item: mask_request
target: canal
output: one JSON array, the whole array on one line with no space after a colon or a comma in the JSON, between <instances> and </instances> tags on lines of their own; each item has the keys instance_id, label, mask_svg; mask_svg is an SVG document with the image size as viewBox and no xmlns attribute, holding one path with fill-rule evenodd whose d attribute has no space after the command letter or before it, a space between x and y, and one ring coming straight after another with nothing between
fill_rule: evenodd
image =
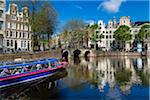
<instances>
[{"instance_id":1,"label":"canal","mask_svg":"<svg viewBox=\"0 0 150 100\"><path fill-rule=\"evenodd\" d=\"M80 58L72 59L74 58L69 59L69 64L66 69L66 71L64 71L55 76L51 79L47 78L35 83L30 84L30 83L11 88L4 91L1 91L1 95L0 93L2 99L20 99L24 100L37 99L60 99L64 100L81 99L88 99L93 100L102 99L110 100L114 99L123 100L131 99L138 100L149 100L149 90L150 62L150 58L146 58L134 57L130 58L126 57L111 57L97 58L91 57L89 58Z\"/></svg>"}]
</instances>

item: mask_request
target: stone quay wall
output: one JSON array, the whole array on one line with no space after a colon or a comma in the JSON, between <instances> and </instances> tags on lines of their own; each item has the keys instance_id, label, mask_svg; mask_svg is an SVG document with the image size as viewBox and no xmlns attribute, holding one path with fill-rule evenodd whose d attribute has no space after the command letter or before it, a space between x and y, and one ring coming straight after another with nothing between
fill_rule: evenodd
<instances>
[{"instance_id":1,"label":"stone quay wall","mask_svg":"<svg viewBox=\"0 0 150 100\"><path fill-rule=\"evenodd\" d=\"M38 52L30 53L17 53L7 54L9 53L5 54L0 54L0 61L4 61L17 59L19 58L24 59L28 59L26 60L30 59L34 59L47 58L52 57L56 58L60 58L62 57L61 52L61 50L53 50L49 51ZM136 56L140 57L141 55L141 53L133 52L105 52L92 50L88 56L95 57L116 57L123 56L127 56L131 57L132 56ZM149 56L150 58L150 52L148 52L147 51L146 56Z\"/></svg>"},{"instance_id":2,"label":"stone quay wall","mask_svg":"<svg viewBox=\"0 0 150 100\"><path fill-rule=\"evenodd\" d=\"M96 57L94 56L101 57L112 57L115 56L113 57L120 56L150 56L150 52L146 52L145 54L145 52L141 53L135 52L106 52L96 51L92 51L90 55L89 53L89 56L93 56Z\"/></svg>"},{"instance_id":3,"label":"stone quay wall","mask_svg":"<svg viewBox=\"0 0 150 100\"><path fill-rule=\"evenodd\" d=\"M46 58L50 57L48 58L52 57L59 58L61 57L61 51L59 50L52 50L50 51L37 52L31 53L17 53L7 54L9 53L5 54L0 54L0 61L4 61L18 59L19 58L24 59L28 59L26 60L31 59L35 59Z\"/></svg>"}]
</instances>

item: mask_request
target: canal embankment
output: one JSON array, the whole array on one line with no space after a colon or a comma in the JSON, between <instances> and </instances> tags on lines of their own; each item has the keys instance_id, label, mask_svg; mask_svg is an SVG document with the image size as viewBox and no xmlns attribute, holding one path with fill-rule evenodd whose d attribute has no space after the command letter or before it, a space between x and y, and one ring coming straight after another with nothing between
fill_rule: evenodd
<instances>
[{"instance_id":1,"label":"canal embankment","mask_svg":"<svg viewBox=\"0 0 150 100\"><path fill-rule=\"evenodd\" d=\"M0 61L5 61L19 58L24 59L33 59L46 58L51 57L60 58L61 56L61 51L59 50L53 50L49 51L45 51L37 52L33 52L19 53L8 53L0 54Z\"/></svg>"},{"instance_id":2,"label":"canal embankment","mask_svg":"<svg viewBox=\"0 0 150 100\"><path fill-rule=\"evenodd\" d=\"M110 51L106 52L98 51L93 51L95 52L91 52L89 55L89 56L102 57L115 57L119 56L117 57L124 56L130 56L128 57L136 56L140 57L141 56L150 56L150 52L144 52L140 53L136 52L108 52Z\"/></svg>"},{"instance_id":3,"label":"canal embankment","mask_svg":"<svg viewBox=\"0 0 150 100\"><path fill-rule=\"evenodd\" d=\"M46 58L51 57L60 58L62 57L61 50L51 50L47 51L35 52L30 53L32 52L20 53L8 53L0 54L0 61L4 61L14 59L20 58L23 59L33 59ZM97 51L93 51L89 53L88 56L95 57L118 57L122 56L135 57L139 57L143 55L141 53L133 52L107 52ZM148 53L144 53L145 56L150 56L150 52L146 52ZM78 55L81 56L83 55Z\"/></svg>"}]
</instances>

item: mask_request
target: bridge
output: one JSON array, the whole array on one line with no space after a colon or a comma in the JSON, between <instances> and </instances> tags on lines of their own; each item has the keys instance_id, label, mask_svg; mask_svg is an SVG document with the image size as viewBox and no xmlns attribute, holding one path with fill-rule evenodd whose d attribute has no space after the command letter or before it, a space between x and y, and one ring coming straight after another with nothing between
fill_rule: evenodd
<instances>
[{"instance_id":1,"label":"bridge","mask_svg":"<svg viewBox=\"0 0 150 100\"><path fill-rule=\"evenodd\" d=\"M64 52L68 52L68 57L75 56L83 57L86 56L94 56L95 52L95 50L89 49L65 49Z\"/></svg>"}]
</instances>

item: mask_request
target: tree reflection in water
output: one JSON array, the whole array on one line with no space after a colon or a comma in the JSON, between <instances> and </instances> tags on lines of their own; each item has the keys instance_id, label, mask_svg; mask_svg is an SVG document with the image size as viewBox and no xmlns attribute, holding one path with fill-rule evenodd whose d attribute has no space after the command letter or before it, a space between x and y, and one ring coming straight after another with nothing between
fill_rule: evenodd
<instances>
[{"instance_id":1,"label":"tree reflection in water","mask_svg":"<svg viewBox=\"0 0 150 100\"><path fill-rule=\"evenodd\" d=\"M76 64L73 63L70 63L69 68L68 67L69 74L67 78L70 78L76 81L73 81L73 83L67 83L67 81L65 81L66 84L71 87L72 85L73 84L81 84L84 82L88 82L86 83L91 84L91 87L99 88L100 92L104 91L106 84L109 84L109 87L113 89L114 88L118 85L123 93L128 94L130 94L130 90L132 86L132 85L137 84L142 85L141 82L144 83L148 83L148 77L145 76L149 73L145 73L146 71L150 70L149 69L148 65L147 67L148 61L144 61L147 60L142 58L132 58L124 57L116 58L118 57L111 58L111 57L109 58L89 58L89 60L88 60L85 58L80 58L79 57L80 61L77 66ZM140 71L145 74L140 74L140 72L136 73L138 72L135 70L139 68L134 65L138 66L144 70ZM142 66L141 66L141 62L138 61L142 61ZM135 60L136 64L134 62ZM143 60L138 60L141 59ZM140 65L138 65L139 63ZM143 71L145 70L145 72Z\"/></svg>"},{"instance_id":2,"label":"tree reflection in water","mask_svg":"<svg viewBox=\"0 0 150 100\"><path fill-rule=\"evenodd\" d=\"M128 97L124 99L133 98L134 98L138 96L142 98L142 100L146 98L147 99L149 95L148 96L149 83L149 79L150 73L149 75L150 67L150 58L145 58L131 57L133 58L125 57L111 57L107 58L103 57L97 58L92 57L88 58L88 60L85 58L78 57L74 59L69 59L69 64L66 70L67 70L68 74L63 78L55 83L55 82L49 84L50 81L42 83L38 85L29 87L26 92L22 92L27 96L23 96L32 99L50 99L56 97L56 99L63 99L65 98L70 99L75 98L84 97L92 99L94 96L94 99L100 97L100 98L113 99L122 99L122 97ZM141 87L143 88L144 86L144 91Z\"/></svg>"}]
</instances>

